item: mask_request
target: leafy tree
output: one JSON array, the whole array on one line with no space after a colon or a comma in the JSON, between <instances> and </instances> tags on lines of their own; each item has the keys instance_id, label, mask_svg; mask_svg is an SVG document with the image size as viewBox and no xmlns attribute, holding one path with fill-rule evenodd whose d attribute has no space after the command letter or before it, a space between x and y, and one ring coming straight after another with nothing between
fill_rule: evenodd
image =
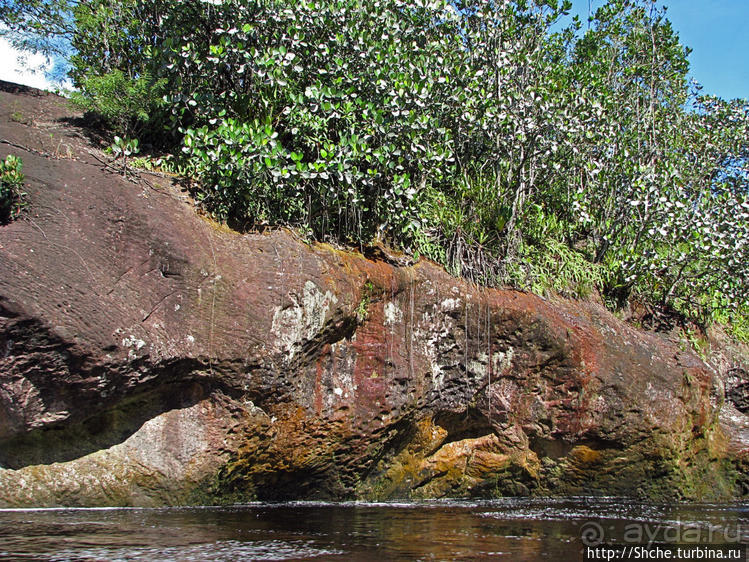
<instances>
[{"instance_id":1,"label":"leafy tree","mask_svg":"<svg viewBox=\"0 0 749 562\"><path fill-rule=\"evenodd\" d=\"M59 54L64 55L68 54L67 46L71 36L75 33L76 27L71 15L74 8L78 2L74 0L0 0L0 36L6 36L19 48L40 52L48 55Z\"/></svg>"}]
</instances>

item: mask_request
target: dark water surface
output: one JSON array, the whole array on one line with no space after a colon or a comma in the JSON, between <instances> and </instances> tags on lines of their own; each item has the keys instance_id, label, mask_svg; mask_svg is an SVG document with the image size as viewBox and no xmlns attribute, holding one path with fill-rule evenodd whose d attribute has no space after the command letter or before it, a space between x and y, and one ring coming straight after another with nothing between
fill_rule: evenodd
<instances>
[{"instance_id":1,"label":"dark water surface","mask_svg":"<svg viewBox=\"0 0 749 562\"><path fill-rule=\"evenodd\" d=\"M717 544L749 542L749 504L648 504L617 498L511 499L481 502L445 501L418 503L309 503L254 504L230 507L143 509L70 509L0 510L0 559L69 561L88 560L198 561L261 560L466 560L494 559L515 560L582 560L582 545L601 542L625 544L655 542Z\"/></svg>"}]
</instances>

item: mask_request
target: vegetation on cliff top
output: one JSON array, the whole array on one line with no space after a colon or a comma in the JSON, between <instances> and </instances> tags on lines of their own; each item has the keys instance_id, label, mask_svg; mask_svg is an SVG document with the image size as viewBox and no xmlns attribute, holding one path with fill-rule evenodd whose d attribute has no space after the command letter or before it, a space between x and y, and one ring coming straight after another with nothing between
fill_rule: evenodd
<instances>
[{"instance_id":1,"label":"vegetation on cliff top","mask_svg":"<svg viewBox=\"0 0 749 562\"><path fill-rule=\"evenodd\" d=\"M633 296L703 322L717 320L731 324L738 335L749 338L749 102L700 95L698 86L687 82L688 53L662 11L651 0L611 0L597 11L584 34L577 21L561 31L557 23L570 3L551 0L121 0L0 0L1 20L22 39L37 31L68 39L73 49L71 76L79 90L76 100L103 118L114 134L165 148L188 175L198 203L215 216L244 228L284 225L300 229L313 238L361 246L377 239L444 264L451 272L488 285L508 284L580 295L597 288L612 306L620 306Z\"/></svg>"}]
</instances>

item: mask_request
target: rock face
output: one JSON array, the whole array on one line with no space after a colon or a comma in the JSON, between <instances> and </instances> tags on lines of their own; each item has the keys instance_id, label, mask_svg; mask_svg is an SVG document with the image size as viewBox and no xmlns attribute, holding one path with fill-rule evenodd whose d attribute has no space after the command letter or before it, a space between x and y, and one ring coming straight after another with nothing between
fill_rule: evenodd
<instances>
[{"instance_id":1,"label":"rock face","mask_svg":"<svg viewBox=\"0 0 749 562\"><path fill-rule=\"evenodd\" d=\"M424 260L406 268L323 245L305 245L289 233L239 234L198 216L184 195L165 178L148 174L132 182L103 165L59 98L4 84L0 89L0 158L11 152L23 158L30 206L26 217L0 228L0 506L105 505L155 505L297 498L417 498L535 494L603 494L729 498L746 493L745 463L749 449L749 424L741 381L732 383L740 408L727 401L721 373L666 336L634 330L594 303L547 300L520 292L479 289L453 277Z\"/></svg>"}]
</instances>

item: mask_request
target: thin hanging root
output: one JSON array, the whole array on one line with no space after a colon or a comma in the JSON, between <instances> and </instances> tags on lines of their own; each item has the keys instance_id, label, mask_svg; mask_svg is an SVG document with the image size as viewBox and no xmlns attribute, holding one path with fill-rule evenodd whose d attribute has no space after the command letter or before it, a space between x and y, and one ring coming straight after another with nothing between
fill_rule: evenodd
<instances>
[{"instance_id":1,"label":"thin hanging root","mask_svg":"<svg viewBox=\"0 0 749 562\"><path fill-rule=\"evenodd\" d=\"M491 308L488 292L485 288L487 310L486 321L487 345L487 364L488 382L487 389L488 411L489 424L492 425L491 381L493 364L492 359L491 334Z\"/></svg>"},{"instance_id":2,"label":"thin hanging root","mask_svg":"<svg viewBox=\"0 0 749 562\"><path fill-rule=\"evenodd\" d=\"M466 293L466 298L464 312L464 340L465 338L464 347L464 372L467 380L468 378L468 309L469 305Z\"/></svg>"},{"instance_id":3,"label":"thin hanging root","mask_svg":"<svg viewBox=\"0 0 749 562\"><path fill-rule=\"evenodd\" d=\"M409 334L409 347L408 351L409 357L409 375L412 380L413 378L413 341L414 319L414 280L409 271L410 285L410 318L409 325L410 323Z\"/></svg>"},{"instance_id":4,"label":"thin hanging root","mask_svg":"<svg viewBox=\"0 0 749 562\"><path fill-rule=\"evenodd\" d=\"M214 248L210 232L208 232L208 240L210 245L214 269L214 274L212 296L209 332L209 347L208 351L209 369L211 376L213 376L213 342L215 319L216 288L218 273L217 262Z\"/></svg>"}]
</instances>

